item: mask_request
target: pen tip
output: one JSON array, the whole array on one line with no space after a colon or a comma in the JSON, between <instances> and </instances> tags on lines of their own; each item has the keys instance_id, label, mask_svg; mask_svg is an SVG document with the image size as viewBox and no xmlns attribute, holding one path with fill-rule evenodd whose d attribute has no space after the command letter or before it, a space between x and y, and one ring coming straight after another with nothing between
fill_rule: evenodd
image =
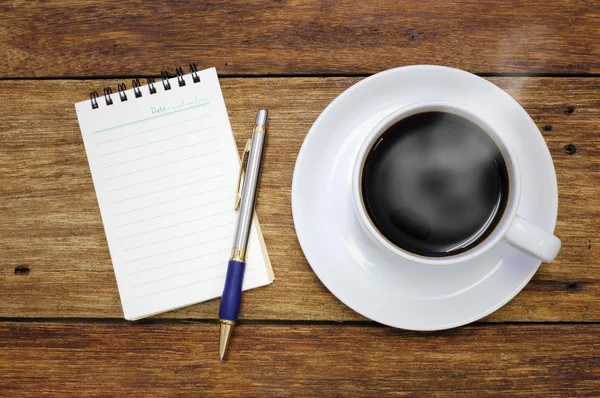
<instances>
[{"instance_id":1,"label":"pen tip","mask_svg":"<svg viewBox=\"0 0 600 398\"><path fill-rule=\"evenodd\" d=\"M224 362L223 361L224 356L222 355L220 355L219 358L220 362Z\"/></svg>"}]
</instances>

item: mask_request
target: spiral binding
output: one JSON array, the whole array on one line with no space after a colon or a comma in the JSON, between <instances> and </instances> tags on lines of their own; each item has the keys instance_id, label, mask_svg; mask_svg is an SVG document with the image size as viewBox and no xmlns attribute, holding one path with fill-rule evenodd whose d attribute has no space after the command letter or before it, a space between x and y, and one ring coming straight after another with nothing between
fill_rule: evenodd
<instances>
[{"instance_id":1,"label":"spiral binding","mask_svg":"<svg viewBox=\"0 0 600 398\"><path fill-rule=\"evenodd\" d=\"M123 83L119 83L118 86L118 91L121 102L127 101L127 96L125 92L127 89L125 84Z\"/></svg>"},{"instance_id":2,"label":"spiral binding","mask_svg":"<svg viewBox=\"0 0 600 398\"><path fill-rule=\"evenodd\" d=\"M135 97L138 98L142 97L142 94L140 88L140 83L139 79L135 78L137 79L132 80L132 85L134 92Z\"/></svg>"},{"instance_id":3,"label":"spiral binding","mask_svg":"<svg viewBox=\"0 0 600 398\"><path fill-rule=\"evenodd\" d=\"M90 102L91 100L92 109L94 109L98 108L98 103L97 101L98 95L97 91L94 91L90 93Z\"/></svg>"},{"instance_id":4,"label":"spiral binding","mask_svg":"<svg viewBox=\"0 0 600 398\"><path fill-rule=\"evenodd\" d=\"M183 71L181 67L177 67L176 70L177 77L179 86L181 87L186 85L185 81L183 78L184 74Z\"/></svg>"},{"instance_id":5,"label":"spiral binding","mask_svg":"<svg viewBox=\"0 0 600 398\"><path fill-rule=\"evenodd\" d=\"M113 104L112 97L111 99L112 90L110 87L106 87L105 89L104 87L104 94L106 105L108 106Z\"/></svg>"},{"instance_id":6,"label":"spiral binding","mask_svg":"<svg viewBox=\"0 0 600 398\"><path fill-rule=\"evenodd\" d=\"M171 86L169 80L169 76L167 71L162 71L161 73L161 77L164 90L166 91L171 89Z\"/></svg>"},{"instance_id":7,"label":"spiral binding","mask_svg":"<svg viewBox=\"0 0 600 398\"><path fill-rule=\"evenodd\" d=\"M149 89L149 93L152 94L156 94L156 89L154 85L154 78L147 78L147 84Z\"/></svg>"},{"instance_id":8,"label":"spiral binding","mask_svg":"<svg viewBox=\"0 0 600 398\"><path fill-rule=\"evenodd\" d=\"M189 66L194 83L198 83L200 82L200 78L197 72L199 72L195 63L190 63Z\"/></svg>"},{"instance_id":9,"label":"spiral binding","mask_svg":"<svg viewBox=\"0 0 600 398\"><path fill-rule=\"evenodd\" d=\"M140 80L137 78L132 80L132 85L135 98L141 98L143 95ZM128 100L127 93L126 95L127 88L125 83L119 83L117 86L117 91L120 101L124 102ZM200 78L197 67L195 63L190 63L189 67L193 82L194 83L200 83ZM184 78L184 70L180 67L176 67L176 75L179 87L183 87L187 85ZM107 106L113 105L113 101L112 97L113 91L109 86L103 89L104 95L104 99ZM161 71L161 78L164 90L166 91L171 89L171 85L169 81L169 75L168 71ZM98 109L99 105L98 101L99 95L97 91L92 91L90 94L90 101L92 109ZM147 78L148 93L151 95L157 93L154 78Z\"/></svg>"}]
</instances>

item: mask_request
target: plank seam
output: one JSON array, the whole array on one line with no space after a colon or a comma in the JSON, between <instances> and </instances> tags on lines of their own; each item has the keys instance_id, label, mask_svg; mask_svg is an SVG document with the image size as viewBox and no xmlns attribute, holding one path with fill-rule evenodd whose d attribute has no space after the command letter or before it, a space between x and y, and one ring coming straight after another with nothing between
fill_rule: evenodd
<instances>
[{"instance_id":1,"label":"plank seam","mask_svg":"<svg viewBox=\"0 0 600 398\"><path fill-rule=\"evenodd\" d=\"M69 324L145 325L218 325L218 319L168 318L146 319L133 322L118 318L81 318L31 317L0 317L0 324L5 323L44 323ZM389 328L389 327L372 321L343 321L321 320L266 320L256 319L254 320L239 320L239 325L285 326L335 326ZM473 327L496 327L500 325L511 326L587 326L600 324L600 322L594 321L552 321L548 322L522 321L488 322L484 321L482 322L477 322L464 326Z\"/></svg>"},{"instance_id":2,"label":"plank seam","mask_svg":"<svg viewBox=\"0 0 600 398\"><path fill-rule=\"evenodd\" d=\"M335 77L344 78L369 77L377 72L372 73L327 73L319 74L311 73L305 74L301 73L293 74L220 74L218 78L246 78L250 79L257 78L331 78ZM104 75L100 76L52 76L30 77L0 77L0 81L11 81L30 80L32 81L45 80L125 80L150 77L150 78L159 79L160 75ZM560 78L600 78L600 73L533 73L511 72L481 72L475 74L481 77L528 77L533 78L537 77Z\"/></svg>"}]
</instances>

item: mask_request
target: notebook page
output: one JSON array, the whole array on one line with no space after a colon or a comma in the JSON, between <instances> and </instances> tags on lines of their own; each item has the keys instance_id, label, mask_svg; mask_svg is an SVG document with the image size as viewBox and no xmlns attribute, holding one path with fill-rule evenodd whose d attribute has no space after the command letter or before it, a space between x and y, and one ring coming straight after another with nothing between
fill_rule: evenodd
<instances>
[{"instance_id":1,"label":"notebook page","mask_svg":"<svg viewBox=\"0 0 600 398\"><path fill-rule=\"evenodd\" d=\"M239 163L239 158L215 68L199 71L200 83L194 83L191 75L184 75L186 86L180 87L176 78L170 79L171 90L165 90L161 82L154 83L157 93L151 95L148 86L141 86L142 98L136 98L133 90L126 90L127 101L121 102L118 93L112 94L113 105L107 106L103 95L98 98L98 108L93 110L89 100L77 103L76 108L121 298L125 319L133 320L221 296L237 217L233 208ZM261 246L262 240L255 217L249 240L246 272L243 285L244 290L269 284L273 279L268 256Z\"/></svg>"}]
</instances>

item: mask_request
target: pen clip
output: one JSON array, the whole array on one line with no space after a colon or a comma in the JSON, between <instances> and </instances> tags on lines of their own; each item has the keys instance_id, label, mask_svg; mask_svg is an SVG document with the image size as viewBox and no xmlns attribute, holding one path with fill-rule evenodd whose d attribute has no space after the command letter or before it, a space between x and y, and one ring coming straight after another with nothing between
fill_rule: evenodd
<instances>
[{"instance_id":1,"label":"pen clip","mask_svg":"<svg viewBox=\"0 0 600 398\"><path fill-rule=\"evenodd\" d=\"M246 143L243 151L242 156L238 178L234 208L234 210L238 210L241 202L243 185L245 179L244 162L245 158L247 160L251 145L251 139L248 139Z\"/></svg>"}]
</instances>

